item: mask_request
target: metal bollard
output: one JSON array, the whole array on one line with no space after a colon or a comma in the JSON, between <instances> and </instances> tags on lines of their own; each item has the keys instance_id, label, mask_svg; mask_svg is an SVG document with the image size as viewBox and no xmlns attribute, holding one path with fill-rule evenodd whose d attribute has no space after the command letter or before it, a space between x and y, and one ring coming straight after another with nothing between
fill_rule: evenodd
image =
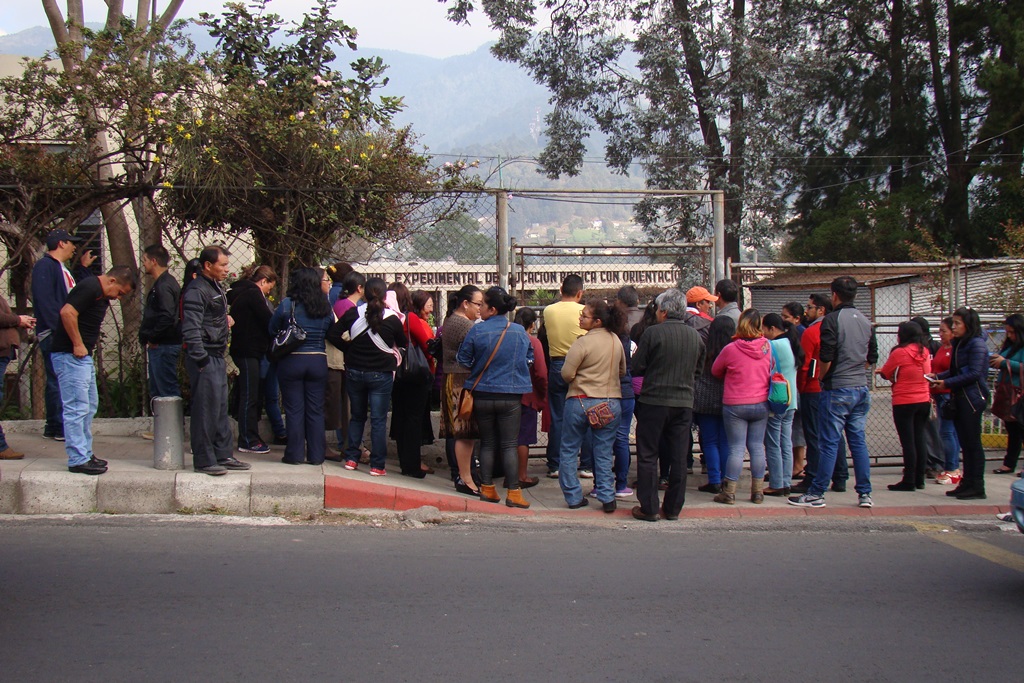
<instances>
[{"instance_id":1,"label":"metal bollard","mask_svg":"<svg viewBox=\"0 0 1024 683\"><path fill-rule=\"evenodd\" d=\"M156 397L151 401L153 416L154 444L154 468L160 470L179 470L184 469L184 453L183 449L184 435L184 427L183 400L179 397Z\"/></svg>"}]
</instances>

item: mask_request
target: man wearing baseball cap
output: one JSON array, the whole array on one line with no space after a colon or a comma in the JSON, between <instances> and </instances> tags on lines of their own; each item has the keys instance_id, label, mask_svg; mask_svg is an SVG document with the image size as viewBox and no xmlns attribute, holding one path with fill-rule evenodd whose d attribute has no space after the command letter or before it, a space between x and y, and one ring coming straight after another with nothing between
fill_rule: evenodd
<instances>
[{"instance_id":1,"label":"man wearing baseball cap","mask_svg":"<svg viewBox=\"0 0 1024 683\"><path fill-rule=\"evenodd\" d=\"M82 240L62 229L50 230L46 240L47 251L36 263L32 270L31 289L34 314L37 321L36 332L44 362L46 377L45 394L45 410L46 416L43 437L63 441L63 408L58 381L52 362L53 331L61 326L60 312L66 301L68 293L76 284L76 280L64 263L75 255L76 243ZM83 258L83 266L88 267L94 258Z\"/></svg>"},{"instance_id":2,"label":"man wearing baseball cap","mask_svg":"<svg viewBox=\"0 0 1024 683\"><path fill-rule=\"evenodd\" d=\"M686 291L686 301L687 305L683 320L689 326L699 333L703 342L707 343L709 327L714 318L709 313L719 297L712 295L705 287L695 286Z\"/></svg>"}]
</instances>

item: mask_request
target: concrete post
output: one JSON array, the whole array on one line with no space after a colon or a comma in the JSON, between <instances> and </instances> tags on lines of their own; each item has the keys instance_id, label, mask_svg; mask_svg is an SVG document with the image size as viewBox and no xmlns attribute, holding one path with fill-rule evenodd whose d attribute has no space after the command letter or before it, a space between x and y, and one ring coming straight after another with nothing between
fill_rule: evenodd
<instances>
[{"instance_id":1,"label":"concrete post","mask_svg":"<svg viewBox=\"0 0 1024 683\"><path fill-rule=\"evenodd\" d=\"M508 227L508 193L500 190L496 195L496 233L497 253L498 285L506 291L509 291L510 255L510 245Z\"/></svg>"},{"instance_id":2,"label":"concrete post","mask_svg":"<svg viewBox=\"0 0 1024 683\"><path fill-rule=\"evenodd\" d=\"M725 252L725 197L723 191L713 191L711 195L714 230L713 246L714 256L714 279L712 284L728 277Z\"/></svg>"},{"instance_id":3,"label":"concrete post","mask_svg":"<svg viewBox=\"0 0 1024 683\"><path fill-rule=\"evenodd\" d=\"M158 470L179 470L184 469L184 425L183 400L179 397L155 397L152 401L154 440L154 468Z\"/></svg>"}]
</instances>

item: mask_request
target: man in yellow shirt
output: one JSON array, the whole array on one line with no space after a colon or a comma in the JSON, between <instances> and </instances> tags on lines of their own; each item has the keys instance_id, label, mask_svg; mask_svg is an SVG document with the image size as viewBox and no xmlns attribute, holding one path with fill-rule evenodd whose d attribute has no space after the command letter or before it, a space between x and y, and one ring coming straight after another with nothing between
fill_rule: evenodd
<instances>
[{"instance_id":1,"label":"man in yellow shirt","mask_svg":"<svg viewBox=\"0 0 1024 683\"><path fill-rule=\"evenodd\" d=\"M550 422L546 452L548 478L558 478L562 423L568 386L562 377L561 372L565 357L572 343L584 333L579 324L579 317L584 307L581 302L583 294L583 279L578 275L572 274L565 277L561 286L561 300L546 307L542 313L542 324L540 335L547 347L550 358L548 384L548 406ZM585 469L585 463L581 463L581 468Z\"/></svg>"}]
</instances>

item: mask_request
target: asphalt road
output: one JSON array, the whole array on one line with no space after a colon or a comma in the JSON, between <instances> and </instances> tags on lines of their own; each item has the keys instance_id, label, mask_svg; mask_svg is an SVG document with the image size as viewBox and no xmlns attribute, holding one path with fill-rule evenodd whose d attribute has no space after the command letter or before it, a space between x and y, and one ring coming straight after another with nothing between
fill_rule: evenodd
<instances>
[{"instance_id":1,"label":"asphalt road","mask_svg":"<svg viewBox=\"0 0 1024 683\"><path fill-rule=\"evenodd\" d=\"M298 526L266 528L202 523L150 523L115 517L97 522L0 520L0 669L3 681L803 681L1021 681L1019 639L1024 620L1024 536L985 524L944 531L941 523L916 528L906 523L831 522L827 525L749 526L708 523L672 530L631 525L600 528L472 525L408 530Z\"/></svg>"}]
</instances>

